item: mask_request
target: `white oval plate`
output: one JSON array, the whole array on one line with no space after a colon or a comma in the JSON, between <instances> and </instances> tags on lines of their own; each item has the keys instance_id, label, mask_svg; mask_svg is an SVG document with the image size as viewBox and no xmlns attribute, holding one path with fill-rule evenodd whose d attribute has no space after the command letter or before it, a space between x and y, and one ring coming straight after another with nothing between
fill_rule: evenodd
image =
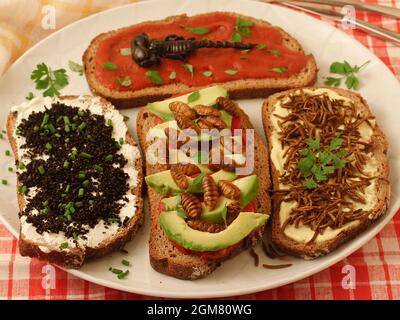
<instances>
[{"instance_id":1,"label":"white oval plate","mask_svg":"<svg viewBox=\"0 0 400 320\"><path fill-rule=\"evenodd\" d=\"M359 43L342 32L314 18L283 8L254 1L238 0L200 1L170 0L168 1L146 1L117 8L91 16L75 23L55 33L36 45L22 56L8 71L0 82L0 94L2 106L0 113L0 123L4 124L8 112L11 106L22 102L29 91L35 92L34 85L29 77L36 64L43 62L54 68L62 67L68 70L68 60L80 61L83 52L93 37L100 33L146 20L160 19L181 13L194 14L213 11L232 11L264 19L282 27L300 41L307 52L314 54L320 70L319 77L319 85L323 82L322 77L328 75L329 65L334 61L341 61L345 59L352 64L360 65L369 59L371 63L360 73L361 85L360 92L368 101L381 126L387 134L390 144L390 157L392 189L392 199L388 212L378 223L355 239L329 255L313 261L305 261L293 258L285 258L285 263L289 262L294 265L286 269L272 270L254 267L252 259L247 251L226 262L207 278L195 281L182 281L158 273L150 267L148 253L148 222L139 233L126 247L129 253L126 257L117 252L107 257L88 263L79 271L73 270L67 271L76 276L109 287L125 291L147 295L180 298L221 297L251 293L284 285L306 277L322 270L345 258L375 236L393 216L400 205L399 191L400 171L399 159L400 133L400 110L397 105L400 100L400 85L393 75L381 61ZM5 170L12 162L11 157L1 156L1 176L11 182L9 187L1 187L0 198L0 219L17 238L19 228L17 203L15 192L15 176ZM259 133L263 136L260 112L262 103L261 99L239 101L241 106L245 108ZM90 92L85 79L69 71L70 85L62 90L62 94L86 94ZM132 262L131 273L125 280L118 280L115 275L108 271L109 266L120 267L122 257ZM123 110L123 114L130 116L129 127L134 134L137 109ZM5 140L0 140L0 154L10 147ZM263 263L273 263L266 259L259 248L257 248Z\"/></svg>"}]
</instances>

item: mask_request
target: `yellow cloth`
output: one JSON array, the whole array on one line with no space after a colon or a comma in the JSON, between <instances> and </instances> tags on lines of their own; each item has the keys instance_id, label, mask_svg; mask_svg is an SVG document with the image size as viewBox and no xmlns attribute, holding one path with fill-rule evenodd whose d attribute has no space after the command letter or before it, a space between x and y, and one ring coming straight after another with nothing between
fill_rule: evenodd
<instances>
[{"instance_id":1,"label":"yellow cloth","mask_svg":"<svg viewBox=\"0 0 400 320\"><path fill-rule=\"evenodd\" d=\"M91 14L105 10L110 8L137 1L138 0L0 0L0 76L4 73L9 66L23 53L33 45L50 34L73 22Z\"/></svg>"}]
</instances>

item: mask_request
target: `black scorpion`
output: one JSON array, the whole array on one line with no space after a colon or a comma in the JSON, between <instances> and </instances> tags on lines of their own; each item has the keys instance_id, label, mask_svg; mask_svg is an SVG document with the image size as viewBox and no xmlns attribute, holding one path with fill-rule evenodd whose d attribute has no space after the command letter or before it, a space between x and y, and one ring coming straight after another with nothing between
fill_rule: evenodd
<instances>
[{"instance_id":1,"label":"black scorpion","mask_svg":"<svg viewBox=\"0 0 400 320\"><path fill-rule=\"evenodd\" d=\"M197 40L193 38L187 39L183 37L175 35L169 35L163 40L150 39L146 33L136 35L131 42L132 57L137 64L142 67L147 68L161 63L161 58L180 60L184 60L191 54L200 48L232 48L242 50L246 50L254 48L256 44L245 44L238 42L221 41Z\"/></svg>"}]
</instances>

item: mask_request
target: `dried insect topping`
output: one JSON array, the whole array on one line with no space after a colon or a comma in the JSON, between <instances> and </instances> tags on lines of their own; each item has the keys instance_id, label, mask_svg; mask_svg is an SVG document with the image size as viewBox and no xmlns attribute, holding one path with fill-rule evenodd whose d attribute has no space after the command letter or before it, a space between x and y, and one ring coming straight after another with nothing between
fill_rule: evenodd
<instances>
[{"instance_id":1,"label":"dried insect topping","mask_svg":"<svg viewBox=\"0 0 400 320\"><path fill-rule=\"evenodd\" d=\"M199 199L193 194L188 192L185 192L181 194L181 203L182 207L190 218L196 218L200 216L202 211L201 203Z\"/></svg>"},{"instance_id":2,"label":"dried insect topping","mask_svg":"<svg viewBox=\"0 0 400 320\"><path fill-rule=\"evenodd\" d=\"M182 189L187 189L189 185L189 182L184 172L182 171L181 167L182 166L178 164L176 165L171 165L171 167L170 169L171 175L177 186Z\"/></svg>"},{"instance_id":3,"label":"dried insect topping","mask_svg":"<svg viewBox=\"0 0 400 320\"><path fill-rule=\"evenodd\" d=\"M204 203L205 203L209 210L213 210L216 206L217 202L219 196L218 187L211 175L207 175L203 178L202 183L202 187L204 195Z\"/></svg>"},{"instance_id":4,"label":"dried insect topping","mask_svg":"<svg viewBox=\"0 0 400 320\"><path fill-rule=\"evenodd\" d=\"M169 109L175 114L182 114L182 115L190 120L194 120L196 117L196 111L190 107L186 103L178 101L174 101L169 104Z\"/></svg>"},{"instance_id":5,"label":"dried insect topping","mask_svg":"<svg viewBox=\"0 0 400 320\"><path fill-rule=\"evenodd\" d=\"M240 197L240 189L230 181L226 180L220 180L218 183L218 188L222 195L227 198L229 199L238 200Z\"/></svg>"},{"instance_id":6,"label":"dried insect topping","mask_svg":"<svg viewBox=\"0 0 400 320\"><path fill-rule=\"evenodd\" d=\"M287 115L273 114L278 119L277 124L279 128L279 140L284 151L283 156L283 165L284 173L279 176L280 183L284 190L277 190L274 197L286 202L295 202L296 206L292 208L289 216L282 226L283 231L289 224L298 227L302 225L307 226L315 232L309 243L313 241L329 227L333 229L340 228L351 221L365 219L368 215L368 210L357 209L357 204L366 205L365 190L375 178L366 168L373 146L370 140L362 136L360 126L367 127L373 131L373 117L359 112L353 102L330 98L327 94L307 95L302 90L299 94L293 95L286 101L282 101L281 107L287 111Z\"/></svg>"},{"instance_id":7,"label":"dried insect topping","mask_svg":"<svg viewBox=\"0 0 400 320\"><path fill-rule=\"evenodd\" d=\"M209 116L220 117L220 111L210 106L201 105L197 105L193 107L193 108L197 115L202 116Z\"/></svg>"}]
</instances>

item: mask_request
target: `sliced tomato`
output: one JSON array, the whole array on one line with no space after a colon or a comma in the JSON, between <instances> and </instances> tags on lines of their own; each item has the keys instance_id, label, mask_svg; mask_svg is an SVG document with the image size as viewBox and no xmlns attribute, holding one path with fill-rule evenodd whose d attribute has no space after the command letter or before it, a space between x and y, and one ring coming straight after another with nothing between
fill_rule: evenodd
<instances>
[{"instance_id":1,"label":"sliced tomato","mask_svg":"<svg viewBox=\"0 0 400 320\"><path fill-rule=\"evenodd\" d=\"M241 210L241 211L246 212L255 212L256 208L255 206L255 202L253 201L251 201L246 207Z\"/></svg>"},{"instance_id":2,"label":"sliced tomato","mask_svg":"<svg viewBox=\"0 0 400 320\"><path fill-rule=\"evenodd\" d=\"M188 250L185 248L181 246L174 241L170 240L173 244L175 248L179 251L184 254L189 254L191 253L190 250Z\"/></svg>"},{"instance_id":3,"label":"sliced tomato","mask_svg":"<svg viewBox=\"0 0 400 320\"><path fill-rule=\"evenodd\" d=\"M155 115L153 115L153 121L155 125L158 125L164 122L164 120L159 117Z\"/></svg>"},{"instance_id":4,"label":"sliced tomato","mask_svg":"<svg viewBox=\"0 0 400 320\"><path fill-rule=\"evenodd\" d=\"M231 129L233 135L233 130L235 129L239 129L241 126L240 127L241 121L240 117L236 116L233 116L232 118Z\"/></svg>"},{"instance_id":5,"label":"sliced tomato","mask_svg":"<svg viewBox=\"0 0 400 320\"><path fill-rule=\"evenodd\" d=\"M240 242L236 244L221 250L209 252L205 252L197 253L197 254L201 259L206 260L217 260L222 259L228 256L236 249L240 246Z\"/></svg>"}]
</instances>

